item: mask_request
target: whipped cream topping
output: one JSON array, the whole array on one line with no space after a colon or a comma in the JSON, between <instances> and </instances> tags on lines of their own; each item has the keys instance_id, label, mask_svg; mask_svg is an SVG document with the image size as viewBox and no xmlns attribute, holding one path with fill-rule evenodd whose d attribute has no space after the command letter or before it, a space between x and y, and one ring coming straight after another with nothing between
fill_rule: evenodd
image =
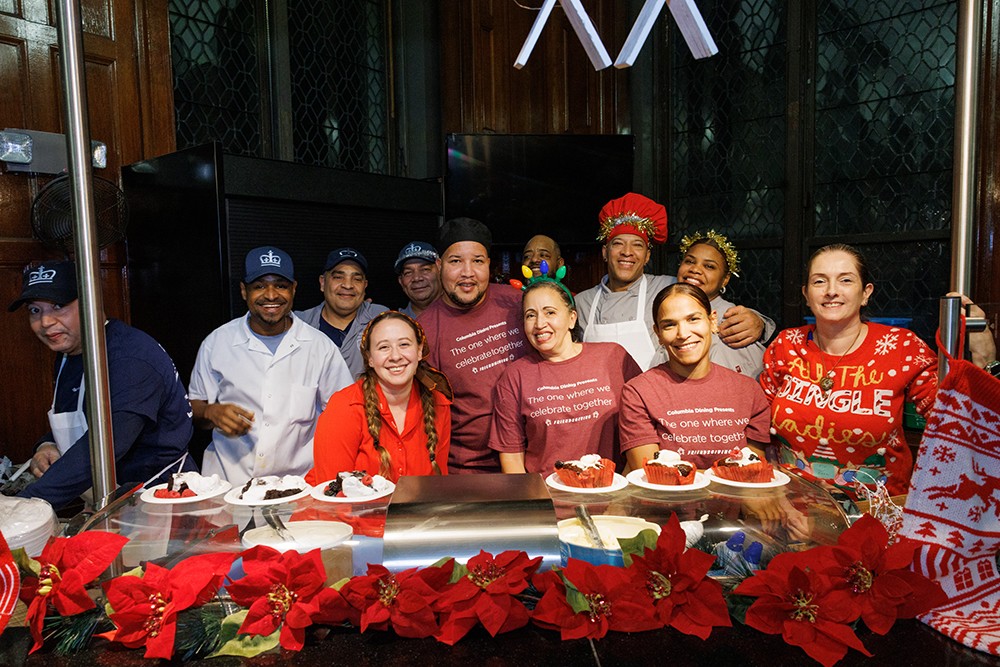
<instances>
[{"instance_id":1,"label":"whipped cream topping","mask_svg":"<svg viewBox=\"0 0 1000 667\"><path fill-rule=\"evenodd\" d=\"M590 454L582 456L579 460L567 461L564 464L574 465L582 469L591 468L599 468L604 466L601 463L602 457L597 454Z\"/></svg>"},{"instance_id":2,"label":"whipped cream topping","mask_svg":"<svg viewBox=\"0 0 1000 667\"><path fill-rule=\"evenodd\" d=\"M372 496L388 490L390 483L387 479L380 475L375 475L371 477L371 486L364 484L361 479L348 472L338 473L342 481L342 492L345 497L359 497Z\"/></svg>"},{"instance_id":3,"label":"whipped cream topping","mask_svg":"<svg viewBox=\"0 0 1000 667\"><path fill-rule=\"evenodd\" d=\"M184 483L195 495L207 495L217 491L224 485L218 474L214 474L206 477L194 471L186 472L173 473L170 488L178 491Z\"/></svg>"},{"instance_id":4,"label":"whipped cream topping","mask_svg":"<svg viewBox=\"0 0 1000 667\"><path fill-rule=\"evenodd\" d=\"M674 466L681 462L681 457L677 452L669 450L659 450L653 459L648 462L660 465L669 465Z\"/></svg>"}]
</instances>

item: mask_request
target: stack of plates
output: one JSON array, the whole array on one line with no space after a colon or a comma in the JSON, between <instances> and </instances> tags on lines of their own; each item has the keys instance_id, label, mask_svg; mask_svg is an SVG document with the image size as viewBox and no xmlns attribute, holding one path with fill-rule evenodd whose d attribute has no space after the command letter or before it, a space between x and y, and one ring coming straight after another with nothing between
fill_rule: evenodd
<instances>
[{"instance_id":1,"label":"stack of plates","mask_svg":"<svg viewBox=\"0 0 1000 667\"><path fill-rule=\"evenodd\" d=\"M35 558L39 556L50 537L57 532L59 525L51 505L44 500L33 498L21 498L0 496L0 530L12 551L22 546L30 557Z\"/></svg>"}]
</instances>

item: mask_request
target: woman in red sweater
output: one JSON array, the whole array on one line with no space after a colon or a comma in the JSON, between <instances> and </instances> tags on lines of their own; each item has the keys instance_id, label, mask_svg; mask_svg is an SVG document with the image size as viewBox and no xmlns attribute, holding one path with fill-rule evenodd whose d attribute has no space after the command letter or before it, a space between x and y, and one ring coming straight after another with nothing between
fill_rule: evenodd
<instances>
[{"instance_id":1,"label":"woman in red sweater","mask_svg":"<svg viewBox=\"0 0 1000 667\"><path fill-rule=\"evenodd\" d=\"M425 359L428 353L427 341L422 327L412 319L396 311L385 311L368 324L360 342L366 371L356 382L333 395L318 420L314 438L314 466L305 479L313 485L336 478L343 471L364 471L372 475L379 474L393 482L406 475L446 474L451 431L449 386L443 375L429 366Z\"/></svg>"},{"instance_id":2,"label":"woman in red sweater","mask_svg":"<svg viewBox=\"0 0 1000 667\"><path fill-rule=\"evenodd\" d=\"M831 483L852 494L854 482L870 484L883 480L890 494L906 493L914 461L903 434L903 401L912 401L920 414L925 414L933 403L937 385L937 356L922 340L908 330L865 321L860 314L874 290L862 255L852 246L837 244L820 248L809 260L803 295L817 323L782 331L764 354L764 370L758 381L771 402L771 433L778 438L782 464L811 478Z\"/></svg>"}]
</instances>

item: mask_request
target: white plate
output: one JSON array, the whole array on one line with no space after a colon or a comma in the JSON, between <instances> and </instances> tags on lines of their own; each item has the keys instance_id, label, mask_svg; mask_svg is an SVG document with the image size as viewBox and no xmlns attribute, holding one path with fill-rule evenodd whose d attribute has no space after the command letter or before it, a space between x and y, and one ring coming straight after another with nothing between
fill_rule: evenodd
<instances>
[{"instance_id":1,"label":"white plate","mask_svg":"<svg viewBox=\"0 0 1000 667\"><path fill-rule=\"evenodd\" d=\"M686 485L662 485L649 482L644 469L640 468L629 472L626 478L630 483L642 488L659 491L676 492L682 492L700 489L707 487L710 481L702 472L696 472L695 478L692 484Z\"/></svg>"},{"instance_id":2,"label":"white plate","mask_svg":"<svg viewBox=\"0 0 1000 667\"><path fill-rule=\"evenodd\" d=\"M776 469L774 471L774 479L768 482L762 482L758 483L737 481L726 479L716 475L709 468L704 474L713 482L724 485L741 488L758 489L775 488L783 486L789 483L790 477L786 474Z\"/></svg>"},{"instance_id":3,"label":"white plate","mask_svg":"<svg viewBox=\"0 0 1000 667\"><path fill-rule=\"evenodd\" d=\"M209 503L207 507L184 505L180 506L166 505L162 505L150 503L141 503L139 506L143 513L152 517L189 516L210 516L220 514L226 511L227 505L223 502Z\"/></svg>"},{"instance_id":4,"label":"white plate","mask_svg":"<svg viewBox=\"0 0 1000 667\"><path fill-rule=\"evenodd\" d=\"M233 486L226 480L221 480L221 485L213 492L208 494L177 498L159 498L154 495L157 490L166 489L168 484L164 483L148 488L141 494L140 499L146 503L166 505L193 503L216 497L229 491Z\"/></svg>"},{"instance_id":5,"label":"white plate","mask_svg":"<svg viewBox=\"0 0 1000 667\"><path fill-rule=\"evenodd\" d=\"M306 521L289 521L284 525L294 538L292 541L283 540L269 525L248 530L242 537L242 543L245 548L261 545L269 546L281 552L293 550L305 553L314 549L328 549L352 537L353 531L350 525L334 521L308 520Z\"/></svg>"},{"instance_id":6,"label":"white plate","mask_svg":"<svg viewBox=\"0 0 1000 667\"><path fill-rule=\"evenodd\" d=\"M312 487L306 484L304 489L300 493L286 497L268 500L245 500L238 497L242 491L244 485L235 487L227 493L224 499L227 503L234 505L255 507L259 506L276 505L294 501L307 497L311 494Z\"/></svg>"},{"instance_id":7,"label":"white plate","mask_svg":"<svg viewBox=\"0 0 1000 667\"><path fill-rule=\"evenodd\" d=\"M574 487L563 484L558 481L558 474L554 472L546 478L546 484L552 488L565 492L591 494L597 494L614 492L625 488L628 484L628 479L617 473L614 474L612 484L606 487L588 488Z\"/></svg>"},{"instance_id":8,"label":"white plate","mask_svg":"<svg viewBox=\"0 0 1000 667\"><path fill-rule=\"evenodd\" d=\"M386 497L392 494L395 489L395 484L388 482L389 486L386 490L369 496L349 497L328 496L324 494L324 489L334 480L329 480L313 487L311 494L314 499L325 502L340 503L363 503Z\"/></svg>"}]
</instances>

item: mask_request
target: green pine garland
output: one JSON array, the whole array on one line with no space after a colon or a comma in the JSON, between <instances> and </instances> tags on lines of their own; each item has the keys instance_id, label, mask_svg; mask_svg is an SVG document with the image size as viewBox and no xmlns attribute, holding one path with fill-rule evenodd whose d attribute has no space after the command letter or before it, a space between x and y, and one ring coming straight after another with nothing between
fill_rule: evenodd
<instances>
[{"instance_id":1,"label":"green pine garland","mask_svg":"<svg viewBox=\"0 0 1000 667\"><path fill-rule=\"evenodd\" d=\"M58 655L68 655L76 653L87 647L94 634L113 629L113 625L104 612L104 606L100 604L97 608L70 616L49 616L45 617L43 636L46 644L53 646L54 653Z\"/></svg>"}]
</instances>

